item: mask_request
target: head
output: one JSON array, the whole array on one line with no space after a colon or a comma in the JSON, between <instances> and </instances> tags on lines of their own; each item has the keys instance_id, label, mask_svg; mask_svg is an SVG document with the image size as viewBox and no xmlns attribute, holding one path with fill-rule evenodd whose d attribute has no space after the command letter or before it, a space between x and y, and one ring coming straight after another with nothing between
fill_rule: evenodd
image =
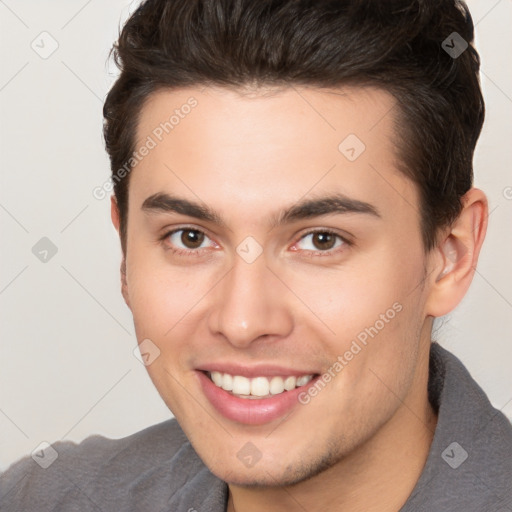
<instances>
[{"instance_id":1,"label":"head","mask_svg":"<svg viewBox=\"0 0 512 512\"><path fill-rule=\"evenodd\" d=\"M270 485L296 482L328 468L379 434L385 424L398 417L403 400L425 400L428 350L433 319L451 311L467 291L485 231L485 196L472 188L472 156L483 123L484 107L478 80L479 58L472 45L454 59L440 45L454 31L471 44L474 28L464 3L453 1L371 1L151 0L143 2L125 25L113 53L121 71L104 104L105 136L114 185L112 216L123 246L122 292L133 313L138 342L149 339L159 355L148 367L149 375L201 457L213 472L232 483ZM255 408L251 418L222 414L212 402L205 373L217 369L240 375L313 375L317 387L304 386L286 415L267 417ZM262 457L255 467L241 464L240 449L248 446Z\"/></svg>"}]
</instances>

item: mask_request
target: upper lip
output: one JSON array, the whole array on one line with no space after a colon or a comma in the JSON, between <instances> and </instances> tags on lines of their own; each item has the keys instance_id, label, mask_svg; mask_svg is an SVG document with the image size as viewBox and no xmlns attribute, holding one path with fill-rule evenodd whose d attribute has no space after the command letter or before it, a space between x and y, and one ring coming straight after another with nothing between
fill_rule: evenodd
<instances>
[{"instance_id":1,"label":"upper lip","mask_svg":"<svg viewBox=\"0 0 512 512\"><path fill-rule=\"evenodd\" d=\"M310 370L293 369L288 367L274 365L262 364L251 366L237 364L225 362L226 363L213 363L201 365L201 367L197 368L200 371L211 372L216 371L222 373L227 373L234 376L237 375L252 378L262 376L293 376L314 375L318 373Z\"/></svg>"}]
</instances>

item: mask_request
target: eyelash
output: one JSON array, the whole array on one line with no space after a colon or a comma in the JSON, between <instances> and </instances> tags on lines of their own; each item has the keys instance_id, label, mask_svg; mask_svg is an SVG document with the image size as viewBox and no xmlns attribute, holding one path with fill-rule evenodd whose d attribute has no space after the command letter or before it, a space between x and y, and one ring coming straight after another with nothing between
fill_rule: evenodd
<instances>
[{"instance_id":1,"label":"eyelash","mask_svg":"<svg viewBox=\"0 0 512 512\"><path fill-rule=\"evenodd\" d=\"M194 227L188 226L183 226L181 227L167 232L159 239L164 246L164 248L179 256L201 256L204 248L200 249L185 249L177 248L164 242L172 235L181 231L193 231L204 234L206 237L210 238L205 232L201 230Z\"/></svg>"},{"instance_id":2,"label":"eyelash","mask_svg":"<svg viewBox=\"0 0 512 512\"><path fill-rule=\"evenodd\" d=\"M294 245L298 243L302 240L309 235L313 235L318 233L332 235L338 238L342 242L341 246L331 249L322 251L304 250L302 251L305 257L325 257L332 256L341 252L354 245L354 243L338 233L332 230L320 228L308 231L302 234Z\"/></svg>"},{"instance_id":3,"label":"eyelash","mask_svg":"<svg viewBox=\"0 0 512 512\"><path fill-rule=\"evenodd\" d=\"M317 233L333 235L342 241L342 246L333 249L322 251L314 251L308 250L302 251L309 257L320 257L331 256L345 249L354 245L354 243L333 230L325 229L314 229L306 232L302 234L294 245L298 243L309 235L313 235ZM160 237L160 242L164 245L165 249L180 256L199 256L202 254L202 250L208 248L192 249L185 249L177 248L164 242L172 235L181 231L193 231L204 234L206 237L210 238L205 232L194 227L186 226L182 226L182 227L169 231Z\"/></svg>"}]
</instances>

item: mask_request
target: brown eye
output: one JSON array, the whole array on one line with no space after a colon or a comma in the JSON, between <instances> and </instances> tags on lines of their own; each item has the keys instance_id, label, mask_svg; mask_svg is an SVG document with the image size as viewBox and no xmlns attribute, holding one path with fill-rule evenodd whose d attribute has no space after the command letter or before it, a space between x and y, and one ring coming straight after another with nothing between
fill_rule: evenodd
<instances>
[{"instance_id":1,"label":"brown eye","mask_svg":"<svg viewBox=\"0 0 512 512\"><path fill-rule=\"evenodd\" d=\"M325 232L318 232L313 234L312 241L314 246L319 250L327 250L332 249L335 245L337 236L333 234Z\"/></svg>"},{"instance_id":2,"label":"brown eye","mask_svg":"<svg viewBox=\"0 0 512 512\"><path fill-rule=\"evenodd\" d=\"M196 249L200 247L204 241L205 237L204 233L196 230L188 229L181 230L181 235L180 239L182 243L186 248L191 249Z\"/></svg>"},{"instance_id":3,"label":"brown eye","mask_svg":"<svg viewBox=\"0 0 512 512\"><path fill-rule=\"evenodd\" d=\"M205 233L199 230L190 228L180 228L182 229L177 229L167 234L163 238L165 244L178 251L200 252L197 249L203 249L209 246L214 247L213 243Z\"/></svg>"},{"instance_id":4,"label":"brown eye","mask_svg":"<svg viewBox=\"0 0 512 512\"><path fill-rule=\"evenodd\" d=\"M327 252L333 249L335 249L347 243L341 236L335 233L327 231L317 231L308 233L301 238L297 244L298 249L308 252Z\"/></svg>"}]
</instances>

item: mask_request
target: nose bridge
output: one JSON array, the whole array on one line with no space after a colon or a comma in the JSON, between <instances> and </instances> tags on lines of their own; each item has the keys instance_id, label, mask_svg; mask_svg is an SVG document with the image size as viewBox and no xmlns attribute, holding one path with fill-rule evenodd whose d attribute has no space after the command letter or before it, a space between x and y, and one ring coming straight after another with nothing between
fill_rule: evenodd
<instances>
[{"instance_id":1,"label":"nose bridge","mask_svg":"<svg viewBox=\"0 0 512 512\"><path fill-rule=\"evenodd\" d=\"M220 333L232 344L240 347L247 346L253 341L265 335L276 336L285 336L292 327L292 319L290 313L287 309L284 296L276 293L277 281L268 268L263 254L252 261L236 254L231 271L227 274L218 288L215 300L214 310L210 317L210 327L215 333Z\"/></svg>"}]
</instances>

